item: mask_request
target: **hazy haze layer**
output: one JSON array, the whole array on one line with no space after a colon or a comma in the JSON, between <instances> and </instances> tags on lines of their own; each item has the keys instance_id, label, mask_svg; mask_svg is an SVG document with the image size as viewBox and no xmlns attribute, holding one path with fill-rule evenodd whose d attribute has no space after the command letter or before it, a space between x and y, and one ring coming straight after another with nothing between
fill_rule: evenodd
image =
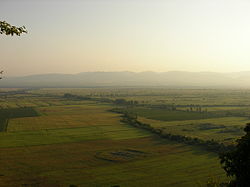
<instances>
[{"instance_id":1,"label":"hazy haze layer","mask_svg":"<svg viewBox=\"0 0 250 187\"><path fill-rule=\"evenodd\" d=\"M164 72L160 73L152 72L143 72L139 73L131 72L86 72L75 74L44 74L20 77L5 77L0 83L0 87L94 87L117 86L131 86L156 87L185 88L243 88L250 89L250 72L223 73L205 72L189 72L173 71L171 72Z\"/></svg>"}]
</instances>

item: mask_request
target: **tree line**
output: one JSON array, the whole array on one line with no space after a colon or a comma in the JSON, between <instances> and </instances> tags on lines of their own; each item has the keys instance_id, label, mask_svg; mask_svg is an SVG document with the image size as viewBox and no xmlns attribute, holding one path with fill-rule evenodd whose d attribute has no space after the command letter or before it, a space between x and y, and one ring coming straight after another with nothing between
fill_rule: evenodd
<instances>
[{"instance_id":1,"label":"tree line","mask_svg":"<svg viewBox=\"0 0 250 187\"><path fill-rule=\"evenodd\" d=\"M130 106L138 105L139 102L134 100L126 100L121 98L115 99L114 100L109 98L90 97L88 96L81 96L68 93L65 93L63 96L63 98L74 100L84 100L95 101L109 103L116 104L114 105Z\"/></svg>"},{"instance_id":2,"label":"tree line","mask_svg":"<svg viewBox=\"0 0 250 187\"><path fill-rule=\"evenodd\" d=\"M113 109L112 112L123 114L122 119L121 121L136 127L144 129L158 135L163 138L181 143L184 143L190 145L197 145L202 147L209 151L216 152L214 153L219 153L228 151L233 150L234 146L232 145L226 145L222 143L217 142L214 140L204 140L197 138L188 137L183 135L179 135L168 133L159 128L152 127L150 124L143 123L137 120L137 115L127 111L125 111L118 109Z\"/></svg>"}]
</instances>

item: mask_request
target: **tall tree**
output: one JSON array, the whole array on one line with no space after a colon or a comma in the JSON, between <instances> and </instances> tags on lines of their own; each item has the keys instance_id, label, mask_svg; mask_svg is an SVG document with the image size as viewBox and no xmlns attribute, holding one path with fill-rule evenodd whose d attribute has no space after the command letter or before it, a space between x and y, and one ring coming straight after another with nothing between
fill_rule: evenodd
<instances>
[{"instance_id":1,"label":"tall tree","mask_svg":"<svg viewBox=\"0 0 250 187\"><path fill-rule=\"evenodd\" d=\"M250 185L250 123L248 123L244 129L245 133L247 134L241 137L241 138L237 140L237 144L234 150L226 153L223 153L220 155L221 163L228 176L230 176L234 178L231 182L231 186L234 187L246 187Z\"/></svg>"}]
</instances>

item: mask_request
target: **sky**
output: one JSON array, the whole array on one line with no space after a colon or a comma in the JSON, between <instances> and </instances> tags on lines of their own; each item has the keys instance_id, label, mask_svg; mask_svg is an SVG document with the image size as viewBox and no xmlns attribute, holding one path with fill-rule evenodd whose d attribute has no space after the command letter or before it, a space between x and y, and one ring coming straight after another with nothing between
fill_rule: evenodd
<instances>
[{"instance_id":1,"label":"sky","mask_svg":"<svg viewBox=\"0 0 250 187\"><path fill-rule=\"evenodd\" d=\"M4 20L16 26L26 26L28 33L19 37L0 35L0 69L4 70L6 76L15 76L50 73L74 73L96 71L131 71L135 72L148 71L164 72L169 71L187 71L198 72L202 71L225 72L250 71L250 0L244 0L115 0L0 0L0 20Z\"/></svg>"}]
</instances>

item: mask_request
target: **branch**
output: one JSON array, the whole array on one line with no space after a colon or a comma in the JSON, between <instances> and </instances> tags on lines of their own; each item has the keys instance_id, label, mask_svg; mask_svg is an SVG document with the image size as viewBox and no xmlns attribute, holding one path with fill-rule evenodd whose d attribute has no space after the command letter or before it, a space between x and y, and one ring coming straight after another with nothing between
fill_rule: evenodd
<instances>
[{"instance_id":1,"label":"branch","mask_svg":"<svg viewBox=\"0 0 250 187\"><path fill-rule=\"evenodd\" d=\"M8 23L5 21L0 21L0 34L11 35L11 36L15 35L19 36L23 33L27 33L27 31L25 27L26 26L19 27L13 26Z\"/></svg>"},{"instance_id":2,"label":"branch","mask_svg":"<svg viewBox=\"0 0 250 187\"><path fill-rule=\"evenodd\" d=\"M3 74L3 71L0 71L0 74ZM0 77L1 80L3 78L1 77Z\"/></svg>"}]
</instances>

